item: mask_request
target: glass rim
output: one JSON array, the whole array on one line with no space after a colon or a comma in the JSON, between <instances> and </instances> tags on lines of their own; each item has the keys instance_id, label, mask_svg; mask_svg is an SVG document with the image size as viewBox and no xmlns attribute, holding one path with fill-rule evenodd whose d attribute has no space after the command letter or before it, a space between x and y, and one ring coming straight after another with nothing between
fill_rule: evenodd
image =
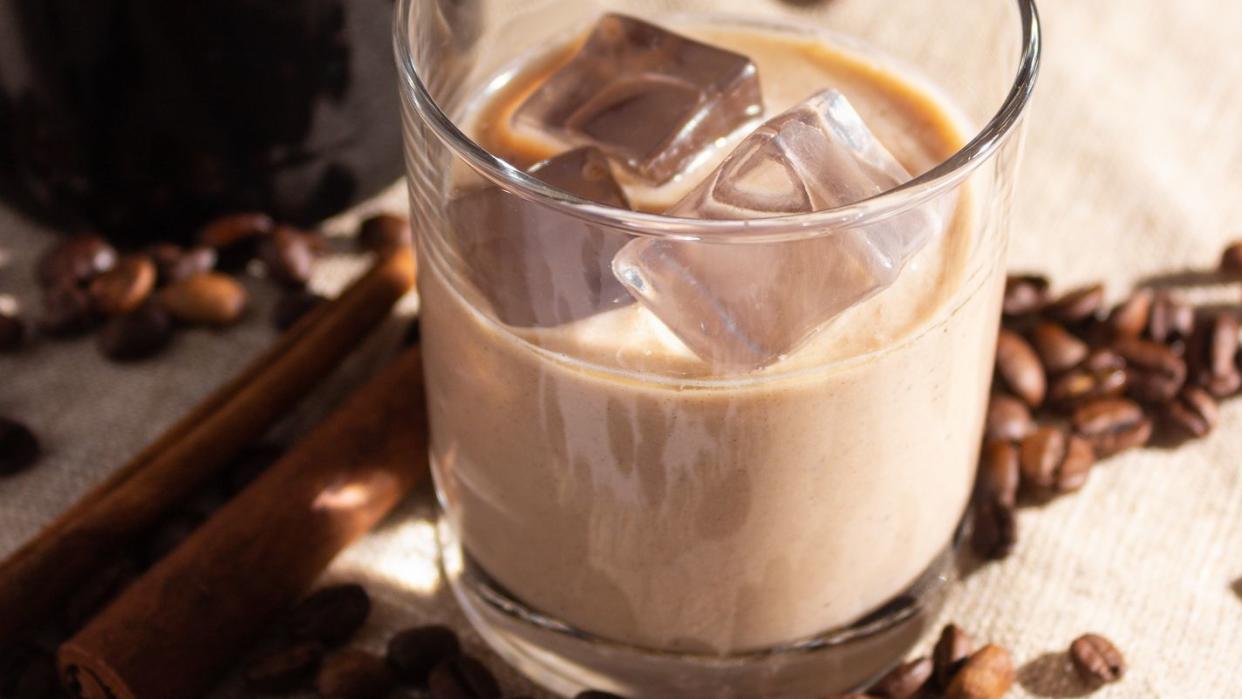
<instances>
[{"instance_id":1,"label":"glass rim","mask_svg":"<svg viewBox=\"0 0 1242 699\"><path fill-rule=\"evenodd\" d=\"M690 219L616 208L583 199L545 183L488 151L468 136L444 113L420 76L413 57L410 15L415 3L427 0L400 0L395 8L393 38L402 98L443 143L479 173L525 199L556 209L561 213L640 236L678 240L744 243L748 244L792 241L826 236L835 231L879 221L926 202L957 186L980 165L988 160L1018 126L1032 96L1039 70L1042 44L1042 29L1035 0L1012 0L1018 8L1022 32L1021 56L1009 91L997 112L962 148L927 171L905 183L867 199L849 205L814 212L741 220Z\"/></svg>"}]
</instances>

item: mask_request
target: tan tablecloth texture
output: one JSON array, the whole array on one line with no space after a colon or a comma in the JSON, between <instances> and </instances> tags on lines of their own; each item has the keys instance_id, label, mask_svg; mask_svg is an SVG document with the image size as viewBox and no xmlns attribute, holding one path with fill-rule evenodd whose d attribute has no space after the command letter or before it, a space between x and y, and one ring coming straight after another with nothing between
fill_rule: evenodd
<instances>
[{"instance_id":1,"label":"tan tablecloth texture","mask_svg":"<svg viewBox=\"0 0 1242 699\"><path fill-rule=\"evenodd\" d=\"M1034 108L1029 117L1028 144L1016 199L1010 260L1013 268L1049 270L1063 286L1103 278L1115 299L1137 281L1212 267L1224 242L1242 233L1242 19L1242 4L1195 0L1042 0L1047 56ZM1075 635L1091 629L1115 638L1133 665L1126 679L1094 697L1242 697L1242 473L1242 400L1224 406L1222 425L1212 437L1175 451L1145 450L1126 454L1097 469L1083 492L1020 514L1021 542L1013 558L977 570L956 588L944 616L1012 650L1021 667L1013 697L1073 697L1086 690L1065 671L1062 651ZM132 366L116 366L100 359L90 342L40 343L21 356L0 358L0 413L21 415L39 431L49 451L38 469L0 482L0 555L6 555L268 343L273 335L262 320L274 299L265 284L255 284L254 320L229 333L189 332L159 361ZM426 488L389 523L343 554L328 577L367 581L378 605L360 643L377 651L396 628L440 620L464 629L469 647L485 653L438 578ZM29 307L37 300L28 269L47 239L38 226L0 208L0 293ZM396 339L395 327L368 344L293 421L305 425L342 394ZM358 268L359 260L340 255L321 268L315 285L331 292ZM1204 285L1194 293L1204 299L1237 302L1239 286ZM404 195L399 185L373 206L400 209ZM511 693L529 688L508 671L502 673ZM233 679L226 679L219 697L241 696ZM353 226L348 217L327 227L341 234Z\"/></svg>"}]
</instances>

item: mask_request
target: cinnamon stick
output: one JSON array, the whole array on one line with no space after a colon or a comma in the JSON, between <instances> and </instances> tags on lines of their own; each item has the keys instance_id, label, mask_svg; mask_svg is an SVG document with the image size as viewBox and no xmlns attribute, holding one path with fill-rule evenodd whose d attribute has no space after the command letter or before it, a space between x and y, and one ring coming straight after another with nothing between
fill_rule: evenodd
<instances>
[{"instance_id":1,"label":"cinnamon stick","mask_svg":"<svg viewBox=\"0 0 1242 699\"><path fill-rule=\"evenodd\" d=\"M380 520L427 472L427 435L420 352L415 346L380 372L272 467L214 515L172 553L157 564L59 650L59 664L66 684L87 699L152 699L197 697L214 685L225 668L254 641L256 634L302 595L339 551Z\"/></svg>"},{"instance_id":2,"label":"cinnamon stick","mask_svg":"<svg viewBox=\"0 0 1242 699\"><path fill-rule=\"evenodd\" d=\"M390 313L392 306L413 284L415 266L411 251L403 249L381 259L341 296L306 316L230 382L211 395L157 440L84 497L0 565L0 648L19 642L34 628L46 621L89 573L159 521L171 509L201 487L299 401Z\"/></svg>"}]
</instances>

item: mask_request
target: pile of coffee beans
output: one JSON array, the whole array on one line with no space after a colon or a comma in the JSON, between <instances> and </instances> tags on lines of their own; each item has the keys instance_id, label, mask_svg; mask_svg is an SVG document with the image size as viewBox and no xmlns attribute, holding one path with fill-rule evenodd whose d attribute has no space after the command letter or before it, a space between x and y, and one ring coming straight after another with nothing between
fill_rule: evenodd
<instances>
[{"instance_id":1,"label":"pile of coffee beans","mask_svg":"<svg viewBox=\"0 0 1242 699\"><path fill-rule=\"evenodd\" d=\"M1003 325L998 338L993 392L988 410L974 500L971 546L983 558L1000 559L1012 553L1017 540L1015 508L1081 489L1097 461L1127 450L1151 444L1171 445L1208 435L1218 422L1218 402L1242 390L1242 370L1239 366L1239 321L1234 311L1190 306L1175 290L1140 288L1112 308L1105 308L1103 285L1087 285L1053 297L1049 280L1039 275L1017 275L1008 277L1003 299ZM1219 273L1223 280L1242 277L1242 245L1233 244L1223 253Z\"/></svg>"},{"instance_id":2,"label":"pile of coffee beans","mask_svg":"<svg viewBox=\"0 0 1242 699\"><path fill-rule=\"evenodd\" d=\"M60 238L39 257L35 273L42 295L41 312L32 324L14 309L0 309L0 354L13 354L27 349L34 334L57 340L78 338L94 332L99 352L111 361L130 362L154 357L169 345L179 327L228 328L244 318L249 302L248 293L236 276L253 265L283 290L272 311L271 323L281 332L327 299L307 288L316 257L326 249L326 242L319 234L280 224L264 213L242 212L220 217L200 229L189 247L166 242L123 253L100 235L85 233ZM39 442L29 427L13 419L0 417L0 476L16 473L32 465L40 454ZM379 254L413 242L409 220L399 215L381 213L364 220L355 238L359 251Z\"/></svg>"}]
</instances>

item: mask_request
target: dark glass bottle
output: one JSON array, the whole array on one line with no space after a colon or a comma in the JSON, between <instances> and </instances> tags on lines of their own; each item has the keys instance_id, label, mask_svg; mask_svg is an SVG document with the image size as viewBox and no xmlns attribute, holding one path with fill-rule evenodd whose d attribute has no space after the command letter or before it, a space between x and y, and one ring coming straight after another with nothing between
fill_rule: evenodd
<instances>
[{"instance_id":1,"label":"dark glass bottle","mask_svg":"<svg viewBox=\"0 0 1242 699\"><path fill-rule=\"evenodd\" d=\"M0 196L37 214L67 224L84 223L127 241L184 238L209 216L226 211L259 209L293 222L308 223L339 210L399 177L402 163L396 84L390 37L392 0L0 0Z\"/></svg>"}]
</instances>

